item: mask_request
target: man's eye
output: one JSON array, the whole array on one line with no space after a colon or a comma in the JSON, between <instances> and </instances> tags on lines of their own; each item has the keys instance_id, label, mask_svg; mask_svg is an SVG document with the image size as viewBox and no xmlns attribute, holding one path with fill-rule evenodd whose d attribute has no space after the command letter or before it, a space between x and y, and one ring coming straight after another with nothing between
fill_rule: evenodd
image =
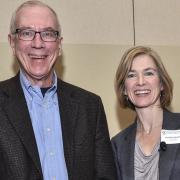
<instances>
[{"instance_id":1,"label":"man's eye","mask_svg":"<svg viewBox=\"0 0 180 180\"><path fill-rule=\"evenodd\" d=\"M48 37L53 37L54 35L54 33L50 31L45 31L44 33L43 31L43 36Z\"/></svg>"},{"instance_id":2,"label":"man's eye","mask_svg":"<svg viewBox=\"0 0 180 180\"><path fill-rule=\"evenodd\" d=\"M50 36L50 32L47 31L43 33L45 37L46 36Z\"/></svg>"},{"instance_id":3,"label":"man's eye","mask_svg":"<svg viewBox=\"0 0 180 180\"><path fill-rule=\"evenodd\" d=\"M29 37L33 36L33 32L31 31L22 31L21 34L21 36L28 37Z\"/></svg>"}]
</instances>

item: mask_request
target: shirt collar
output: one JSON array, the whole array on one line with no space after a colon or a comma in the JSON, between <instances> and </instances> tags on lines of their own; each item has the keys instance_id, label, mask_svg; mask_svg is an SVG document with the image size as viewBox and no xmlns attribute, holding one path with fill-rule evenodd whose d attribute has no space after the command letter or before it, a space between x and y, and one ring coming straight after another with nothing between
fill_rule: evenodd
<instances>
[{"instance_id":1,"label":"shirt collar","mask_svg":"<svg viewBox=\"0 0 180 180\"><path fill-rule=\"evenodd\" d=\"M38 92L42 91L40 89L40 87L36 86L32 86L30 82L26 77L22 70L20 68L20 81L22 88L32 96L32 90L37 92L40 91ZM53 94L56 92L57 88L57 75L55 71L53 73L53 82L51 88L48 90L54 92Z\"/></svg>"}]
</instances>

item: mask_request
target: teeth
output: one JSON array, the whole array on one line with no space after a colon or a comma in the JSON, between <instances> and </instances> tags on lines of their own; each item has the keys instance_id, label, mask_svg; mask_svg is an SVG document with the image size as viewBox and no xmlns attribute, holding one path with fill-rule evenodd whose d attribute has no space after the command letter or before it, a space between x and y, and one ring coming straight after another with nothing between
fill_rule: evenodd
<instances>
[{"instance_id":1,"label":"teeth","mask_svg":"<svg viewBox=\"0 0 180 180\"><path fill-rule=\"evenodd\" d=\"M29 57L32 58L39 59L43 59L47 57L46 55L40 55L30 54Z\"/></svg>"},{"instance_id":2,"label":"teeth","mask_svg":"<svg viewBox=\"0 0 180 180\"><path fill-rule=\"evenodd\" d=\"M142 94L146 94L150 93L150 90L136 90L135 93L137 95Z\"/></svg>"}]
</instances>

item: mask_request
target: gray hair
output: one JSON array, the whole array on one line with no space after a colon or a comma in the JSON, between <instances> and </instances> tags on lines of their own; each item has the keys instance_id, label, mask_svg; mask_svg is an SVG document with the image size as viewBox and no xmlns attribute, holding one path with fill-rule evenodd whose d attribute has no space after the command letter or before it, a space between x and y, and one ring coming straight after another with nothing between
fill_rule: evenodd
<instances>
[{"instance_id":1,"label":"gray hair","mask_svg":"<svg viewBox=\"0 0 180 180\"><path fill-rule=\"evenodd\" d=\"M22 8L27 7L31 7L35 6L46 7L54 14L56 20L57 26L60 36L61 36L61 28L58 18L57 14L51 7L44 3L40 1L36 0L30 0L28 1L27 1L21 4L15 11L12 15L11 21L10 24L10 34L14 34L14 31L15 33L17 27L16 26L17 14Z\"/></svg>"}]
</instances>

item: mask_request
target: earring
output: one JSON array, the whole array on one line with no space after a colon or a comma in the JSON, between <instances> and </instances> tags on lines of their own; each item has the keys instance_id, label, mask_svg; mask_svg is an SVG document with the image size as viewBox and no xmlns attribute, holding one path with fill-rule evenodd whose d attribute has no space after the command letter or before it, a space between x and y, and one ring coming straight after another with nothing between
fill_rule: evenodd
<instances>
[{"instance_id":1,"label":"earring","mask_svg":"<svg viewBox=\"0 0 180 180\"><path fill-rule=\"evenodd\" d=\"M129 99L127 95L125 95L126 100L129 101Z\"/></svg>"}]
</instances>

